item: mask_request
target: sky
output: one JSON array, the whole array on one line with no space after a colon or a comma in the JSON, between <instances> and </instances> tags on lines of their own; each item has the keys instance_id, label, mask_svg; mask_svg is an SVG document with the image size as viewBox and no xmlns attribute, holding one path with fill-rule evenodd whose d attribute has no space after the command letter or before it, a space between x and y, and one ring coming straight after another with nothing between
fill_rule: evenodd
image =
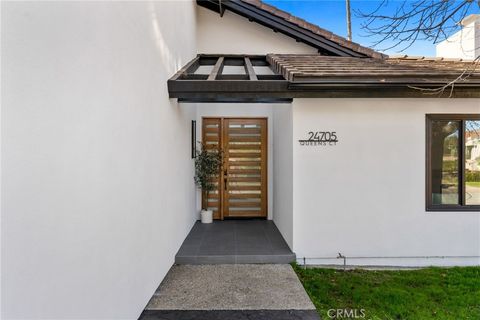
<instances>
[{"instance_id":1,"label":"sky","mask_svg":"<svg viewBox=\"0 0 480 320\"><path fill-rule=\"evenodd\" d=\"M263 1L319 26L345 38L347 34L346 27L346 11L345 0L263 0ZM365 20L355 15L354 10L359 10L365 12L370 12L376 9L381 2L377 0L351 0L352 36L353 41L368 47L372 46L376 39L375 37L367 35L365 31L361 29L361 23ZM392 49L384 51L382 49L389 46L385 44L374 48L378 51L384 52L390 55L401 54L405 54L417 56L435 56L435 46L432 42L417 40L412 46L404 51L400 52L400 48ZM384 9L383 13L392 13L403 1L397 0L389 1L389 5ZM472 8L469 13L479 13L478 6Z\"/></svg>"}]
</instances>

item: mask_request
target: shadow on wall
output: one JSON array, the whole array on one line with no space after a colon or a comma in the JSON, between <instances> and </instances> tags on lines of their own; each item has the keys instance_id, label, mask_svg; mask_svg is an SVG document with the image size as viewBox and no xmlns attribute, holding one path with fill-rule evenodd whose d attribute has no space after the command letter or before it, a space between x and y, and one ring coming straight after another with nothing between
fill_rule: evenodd
<instances>
[{"instance_id":1,"label":"shadow on wall","mask_svg":"<svg viewBox=\"0 0 480 320\"><path fill-rule=\"evenodd\" d=\"M182 61L181 57L169 47L163 33L164 31L169 29L168 26L161 26L160 22L167 24L169 23L168 19L160 19L158 15L159 10L156 3L152 1L148 3L148 9L151 17L151 21L153 33L154 42L164 66L168 77L172 75L184 65L187 61ZM178 7L178 4L174 3L172 4ZM163 7L168 4L162 3ZM172 35L179 34L174 32L173 32Z\"/></svg>"}]
</instances>

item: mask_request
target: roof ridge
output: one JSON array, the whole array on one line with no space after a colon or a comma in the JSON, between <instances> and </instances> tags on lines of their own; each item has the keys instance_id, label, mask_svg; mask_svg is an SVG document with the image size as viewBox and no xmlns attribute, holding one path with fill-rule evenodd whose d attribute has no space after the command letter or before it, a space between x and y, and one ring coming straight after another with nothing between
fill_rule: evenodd
<instances>
[{"instance_id":1,"label":"roof ridge","mask_svg":"<svg viewBox=\"0 0 480 320\"><path fill-rule=\"evenodd\" d=\"M297 16L291 14L272 5L266 3L261 0L240 0L240 1L254 6L296 25L308 31L312 32L338 44L345 47L370 57L381 59L388 58L388 55L376 51L368 47L363 46L360 44L347 39L321 27L313 23L307 21Z\"/></svg>"}]
</instances>

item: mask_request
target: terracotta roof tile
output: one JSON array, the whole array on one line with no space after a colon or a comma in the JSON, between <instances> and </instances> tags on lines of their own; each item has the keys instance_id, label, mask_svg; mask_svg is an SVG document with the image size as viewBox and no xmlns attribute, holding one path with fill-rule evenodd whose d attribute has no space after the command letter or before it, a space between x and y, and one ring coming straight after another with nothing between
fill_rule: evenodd
<instances>
[{"instance_id":1,"label":"terracotta roof tile","mask_svg":"<svg viewBox=\"0 0 480 320\"><path fill-rule=\"evenodd\" d=\"M390 60L398 60L419 61L437 61L458 62L471 63L474 61L469 59L455 58L435 57L416 56L402 55L394 55L389 57Z\"/></svg>"},{"instance_id":2,"label":"terracotta roof tile","mask_svg":"<svg viewBox=\"0 0 480 320\"><path fill-rule=\"evenodd\" d=\"M282 18L286 20L287 19L291 16L290 15L288 12L281 10L277 10L276 12L275 10L275 15Z\"/></svg>"},{"instance_id":3,"label":"terracotta roof tile","mask_svg":"<svg viewBox=\"0 0 480 320\"><path fill-rule=\"evenodd\" d=\"M384 59L312 55L289 54L268 54L267 59L275 71L291 82L301 81L320 82L341 80L346 81L353 79L364 79L375 82L402 82L409 81L413 83L432 82L444 83L456 78L466 70L471 75L463 81L480 83L480 63L469 61L463 61L459 59L445 59L403 56Z\"/></svg>"}]
</instances>

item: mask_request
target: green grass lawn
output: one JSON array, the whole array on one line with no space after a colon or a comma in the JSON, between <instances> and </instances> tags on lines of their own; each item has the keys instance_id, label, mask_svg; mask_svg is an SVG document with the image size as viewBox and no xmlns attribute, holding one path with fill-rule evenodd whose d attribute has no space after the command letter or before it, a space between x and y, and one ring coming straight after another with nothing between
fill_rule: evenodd
<instances>
[{"instance_id":1,"label":"green grass lawn","mask_svg":"<svg viewBox=\"0 0 480 320\"><path fill-rule=\"evenodd\" d=\"M468 181L467 180L466 185L474 187L480 187L480 182L478 181Z\"/></svg>"},{"instance_id":2,"label":"green grass lawn","mask_svg":"<svg viewBox=\"0 0 480 320\"><path fill-rule=\"evenodd\" d=\"M328 309L365 309L366 319L410 319L414 320L427 319L450 319L454 320L465 319L480 319L480 267L433 268L394 271L386 270L379 271L357 270L345 271L332 269L314 268L309 268L305 270L300 266L294 265L295 270L318 311L323 319L330 319L327 314Z\"/></svg>"}]
</instances>

